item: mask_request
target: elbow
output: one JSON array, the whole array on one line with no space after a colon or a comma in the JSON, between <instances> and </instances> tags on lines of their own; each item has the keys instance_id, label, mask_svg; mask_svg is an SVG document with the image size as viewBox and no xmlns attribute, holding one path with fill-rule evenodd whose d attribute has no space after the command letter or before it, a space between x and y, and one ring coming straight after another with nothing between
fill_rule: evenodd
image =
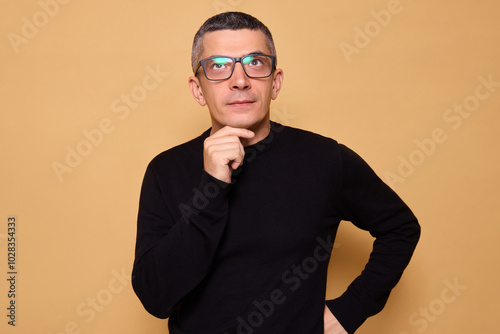
<instances>
[{"instance_id":1,"label":"elbow","mask_svg":"<svg viewBox=\"0 0 500 334\"><path fill-rule=\"evenodd\" d=\"M414 242L415 247L416 246L420 238L421 234L421 226L418 221L416 217L412 222L412 238Z\"/></svg>"},{"instance_id":2,"label":"elbow","mask_svg":"<svg viewBox=\"0 0 500 334\"><path fill-rule=\"evenodd\" d=\"M175 305L169 305L163 301L160 294L153 290L149 284L140 280L138 275L134 272L131 279L132 287L135 293L146 311L155 317L161 319L166 319L172 314L175 309Z\"/></svg>"},{"instance_id":3,"label":"elbow","mask_svg":"<svg viewBox=\"0 0 500 334\"><path fill-rule=\"evenodd\" d=\"M413 253L420 239L421 233L421 227L417 219L418 218L413 217L413 218L406 221L408 222L400 226L398 234L399 235L399 239L407 245L408 251L412 251L410 252Z\"/></svg>"}]
</instances>

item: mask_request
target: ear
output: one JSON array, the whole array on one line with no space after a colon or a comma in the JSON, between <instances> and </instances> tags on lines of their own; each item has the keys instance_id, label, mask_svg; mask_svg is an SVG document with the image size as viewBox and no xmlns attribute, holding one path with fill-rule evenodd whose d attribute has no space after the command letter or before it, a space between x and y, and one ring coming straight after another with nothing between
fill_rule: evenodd
<instances>
[{"instance_id":1,"label":"ear","mask_svg":"<svg viewBox=\"0 0 500 334\"><path fill-rule=\"evenodd\" d=\"M201 106L205 106L206 105L206 101L205 101L201 85L199 79L195 76L191 76L188 82L189 86L194 98Z\"/></svg>"},{"instance_id":2,"label":"ear","mask_svg":"<svg viewBox=\"0 0 500 334\"><path fill-rule=\"evenodd\" d=\"M281 89L283 80L284 78L284 74L282 69L277 68L275 71L273 78L272 94L271 96L272 100L275 100L277 97Z\"/></svg>"}]
</instances>

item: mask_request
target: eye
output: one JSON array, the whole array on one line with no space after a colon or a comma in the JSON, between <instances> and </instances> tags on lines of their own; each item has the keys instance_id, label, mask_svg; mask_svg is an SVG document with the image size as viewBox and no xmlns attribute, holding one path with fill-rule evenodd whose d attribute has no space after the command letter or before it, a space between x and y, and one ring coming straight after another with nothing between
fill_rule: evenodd
<instances>
[{"instance_id":1,"label":"eye","mask_svg":"<svg viewBox=\"0 0 500 334\"><path fill-rule=\"evenodd\" d=\"M248 56L244 58L243 62L245 65L252 66L262 66L263 64L263 60L260 58L262 57L254 56Z\"/></svg>"},{"instance_id":2,"label":"eye","mask_svg":"<svg viewBox=\"0 0 500 334\"><path fill-rule=\"evenodd\" d=\"M230 59L226 58L213 58L212 60L211 58L210 68L215 69L223 69L227 67L230 62Z\"/></svg>"},{"instance_id":3,"label":"eye","mask_svg":"<svg viewBox=\"0 0 500 334\"><path fill-rule=\"evenodd\" d=\"M260 59L254 58L251 63L251 65L256 66L262 65L262 60Z\"/></svg>"}]
</instances>

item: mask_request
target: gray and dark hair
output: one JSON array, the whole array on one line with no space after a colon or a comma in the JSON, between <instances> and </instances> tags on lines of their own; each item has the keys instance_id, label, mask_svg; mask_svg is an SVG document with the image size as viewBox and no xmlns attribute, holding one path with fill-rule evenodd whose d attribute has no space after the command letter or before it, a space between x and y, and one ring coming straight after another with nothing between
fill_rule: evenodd
<instances>
[{"instance_id":1,"label":"gray and dark hair","mask_svg":"<svg viewBox=\"0 0 500 334\"><path fill-rule=\"evenodd\" d=\"M240 12L224 12L210 18L203 24L195 35L192 48L191 62L193 71L195 70L198 64L200 57L203 52L203 45L202 40L205 33L221 30L236 30L245 29L262 31L266 37L266 43L271 52L271 55L276 56L276 50L271 32L269 30L263 23L254 17L248 14Z\"/></svg>"}]
</instances>

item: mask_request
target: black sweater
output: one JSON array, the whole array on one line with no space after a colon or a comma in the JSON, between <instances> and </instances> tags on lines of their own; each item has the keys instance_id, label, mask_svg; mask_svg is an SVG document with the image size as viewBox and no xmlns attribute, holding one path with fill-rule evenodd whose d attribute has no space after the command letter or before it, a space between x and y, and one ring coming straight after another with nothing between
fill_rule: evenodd
<instances>
[{"instance_id":1,"label":"black sweater","mask_svg":"<svg viewBox=\"0 0 500 334\"><path fill-rule=\"evenodd\" d=\"M329 257L340 220L347 220L376 237L367 266L339 298L325 302L347 332L352 333L370 316L382 310L392 289L400 278L412 255L420 234L420 227L411 211L395 193L379 179L369 166L355 153L332 139L272 122L269 136L257 144L245 148L245 160L241 168L233 172L233 182L228 184L215 179L203 170L203 140L210 135L209 129L199 137L159 154L150 163L144 177L139 207L136 255L132 276L133 288L148 312L159 318L169 318L169 330L171 334L263 333L268 334L323 334L323 316Z\"/></svg>"}]
</instances>

